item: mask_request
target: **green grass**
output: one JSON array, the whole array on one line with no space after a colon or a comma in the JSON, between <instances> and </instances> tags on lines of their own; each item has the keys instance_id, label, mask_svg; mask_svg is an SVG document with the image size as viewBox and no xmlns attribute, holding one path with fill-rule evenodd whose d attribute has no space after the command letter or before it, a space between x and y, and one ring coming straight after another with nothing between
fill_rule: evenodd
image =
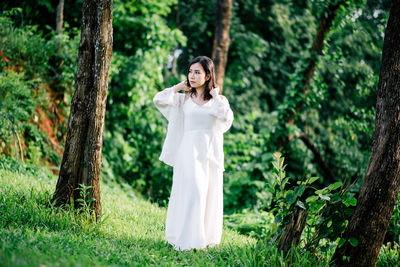
<instances>
[{"instance_id":1,"label":"green grass","mask_svg":"<svg viewBox=\"0 0 400 267\"><path fill-rule=\"evenodd\" d=\"M254 239L227 228L228 222L225 223L221 244L215 248L178 252L165 242L164 237L166 209L151 203L136 195L129 186L102 182L101 191L103 210L103 220L98 223L92 223L71 211L53 208L49 203L58 178L47 170L17 162L0 156L0 266L193 266L288 266L288 261L279 254L273 242L268 240L258 242ZM295 250L291 263L295 266L327 266L327 258Z\"/></svg>"}]
</instances>

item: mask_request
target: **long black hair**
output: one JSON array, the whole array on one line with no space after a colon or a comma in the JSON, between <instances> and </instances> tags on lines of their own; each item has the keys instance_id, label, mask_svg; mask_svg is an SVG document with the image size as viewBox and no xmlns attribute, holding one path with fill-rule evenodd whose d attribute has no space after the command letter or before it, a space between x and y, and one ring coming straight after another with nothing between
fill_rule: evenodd
<instances>
[{"instance_id":1,"label":"long black hair","mask_svg":"<svg viewBox=\"0 0 400 267\"><path fill-rule=\"evenodd\" d=\"M199 56L195 58L190 62L190 63L187 70L187 84L190 85L190 84L188 76L191 65L195 64L196 63L200 63L204 70L206 74L206 76L209 75L209 79L206 80L205 85L204 96L204 100L209 100L213 97L210 93L211 90L216 87L216 78L214 65L213 61L209 58L205 56ZM192 86L191 89L190 94L192 95L196 95L196 89Z\"/></svg>"}]
</instances>

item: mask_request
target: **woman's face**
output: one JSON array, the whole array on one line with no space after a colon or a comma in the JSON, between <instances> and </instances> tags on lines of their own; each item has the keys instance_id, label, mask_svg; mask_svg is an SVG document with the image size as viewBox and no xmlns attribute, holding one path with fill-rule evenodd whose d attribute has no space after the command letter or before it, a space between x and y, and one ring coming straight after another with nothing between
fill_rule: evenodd
<instances>
[{"instance_id":1,"label":"woman's face","mask_svg":"<svg viewBox=\"0 0 400 267\"><path fill-rule=\"evenodd\" d=\"M201 64L199 63L195 63L190 66L188 75L188 79L190 83L190 86L196 88L203 86L208 78L209 78L206 74Z\"/></svg>"}]
</instances>

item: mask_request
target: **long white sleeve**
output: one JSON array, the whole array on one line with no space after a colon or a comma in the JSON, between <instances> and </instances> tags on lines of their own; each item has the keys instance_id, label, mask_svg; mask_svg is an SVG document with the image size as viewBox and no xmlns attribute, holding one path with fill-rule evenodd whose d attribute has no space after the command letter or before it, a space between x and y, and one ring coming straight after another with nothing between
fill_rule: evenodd
<instances>
[{"instance_id":1,"label":"long white sleeve","mask_svg":"<svg viewBox=\"0 0 400 267\"><path fill-rule=\"evenodd\" d=\"M210 114L216 117L217 117L217 130L222 132L223 133L227 131L232 125L233 120L234 116L229 104L229 102L226 97L219 95L218 96L218 97L214 99L214 101L211 106L210 109Z\"/></svg>"},{"instance_id":2,"label":"long white sleeve","mask_svg":"<svg viewBox=\"0 0 400 267\"><path fill-rule=\"evenodd\" d=\"M181 109L183 102L184 98L184 94L176 93L174 87L171 87L157 93L153 99L153 101L157 109L167 118L168 122L168 128L166 137L164 141L162 151L159 159L169 165L174 166L175 162L176 152L182 138L183 130L183 113Z\"/></svg>"},{"instance_id":3,"label":"long white sleeve","mask_svg":"<svg viewBox=\"0 0 400 267\"><path fill-rule=\"evenodd\" d=\"M173 86L174 87L167 88L159 92L154 96L153 101L158 110L166 117L168 121L170 121L173 110L181 105L184 94L178 93L175 92L175 87Z\"/></svg>"}]
</instances>

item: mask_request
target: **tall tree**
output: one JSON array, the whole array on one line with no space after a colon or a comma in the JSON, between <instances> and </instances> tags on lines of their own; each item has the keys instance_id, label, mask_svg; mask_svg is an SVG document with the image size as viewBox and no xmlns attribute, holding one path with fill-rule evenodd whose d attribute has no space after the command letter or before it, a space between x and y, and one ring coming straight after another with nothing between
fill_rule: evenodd
<instances>
[{"instance_id":1,"label":"tall tree","mask_svg":"<svg viewBox=\"0 0 400 267\"><path fill-rule=\"evenodd\" d=\"M64 4L64 0L59 0L58 7L57 5L56 22L56 31L57 33L61 33L63 28L63 16Z\"/></svg>"},{"instance_id":2,"label":"tall tree","mask_svg":"<svg viewBox=\"0 0 400 267\"><path fill-rule=\"evenodd\" d=\"M229 32L231 22L232 12L232 0L217 0L216 15L216 24L212 55L216 68L217 83L222 91L223 87L223 83L228 54L229 47L230 43Z\"/></svg>"},{"instance_id":3,"label":"tall tree","mask_svg":"<svg viewBox=\"0 0 400 267\"><path fill-rule=\"evenodd\" d=\"M283 124L282 128L293 124L295 118L305 102L307 95L309 94L311 81L317 65L317 55L321 54L327 34L329 31L337 14L338 9L344 4L344 1L335 1L330 3L325 12L322 13L317 30L310 52L311 56L307 61L306 67L302 73L303 78L302 83L300 88L296 88L297 92L290 101L296 104L291 108L286 109L279 111L284 113L284 118L281 122ZM307 211L299 208L293 215L289 223L282 234L278 247L278 249L286 254L292 245L295 246L299 243L301 235L306 224L307 216ZM289 142L294 137L283 133L277 138L276 145L278 150L282 150ZM327 169L326 165L319 153L314 146L312 150L317 158L319 164L323 166ZM310 139L305 139L304 134L302 139L309 148L312 148ZM296 99L300 99L297 103L296 103Z\"/></svg>"},{"instance_id":4,"label":"tall tree","mask_svg":"<svg viewBox=\"0 0 400 267\"><path fill-rule=\"evenodd\" d=\"M376 109L375 129L370 162L358 199L356 209L349 222L343 237L346 242L341 246L337 248L332 259L340 266L375 266L390 221L400 188L400 46L400 0L393 0L385 35L382 56L382 60L378 86L378 91Z\"/></svg>"},{"instance_id":5,"label":"tall tree","mask_svg":"<svg viewBox=\"0 0 400 267\"><path fill-rule=\"evenodd\" d=\"M95 211L97 216L101 216L100 187L102 137L108 86L109 69L112 55L112 0L83 0L81 36L79 51L78 68L75 80L75 88L71 104L71 110L68 122L67 138L58 180L53 199L56 206L68 204L72 199L76 200L80 198L79 185L90 186L88 199L95 198L90 204L91 209Z\"/></svg>"},{"instance_id":6,"label":"tall tree","mask_svg":"<svg viewBox=\"0 0 400 267\"><path fill-rule=\"evenodd\" d=\"M305 102L306 97L309 94L311 81L316 68L317 63L317 59L316 55L321 55L323 49L326 36L330 29L336 16L339 9L346 1L334 1L330 3L326 11L321 15L318 28L310 51L311 57L307 61L308 65L302 74L304 78L303 81L303 96L300 101L296 104L295 108L292 112L288 114L287 121L289 124L293 124L294 120L298 113L301 109Z\"/></svg>"}]
</instances>

